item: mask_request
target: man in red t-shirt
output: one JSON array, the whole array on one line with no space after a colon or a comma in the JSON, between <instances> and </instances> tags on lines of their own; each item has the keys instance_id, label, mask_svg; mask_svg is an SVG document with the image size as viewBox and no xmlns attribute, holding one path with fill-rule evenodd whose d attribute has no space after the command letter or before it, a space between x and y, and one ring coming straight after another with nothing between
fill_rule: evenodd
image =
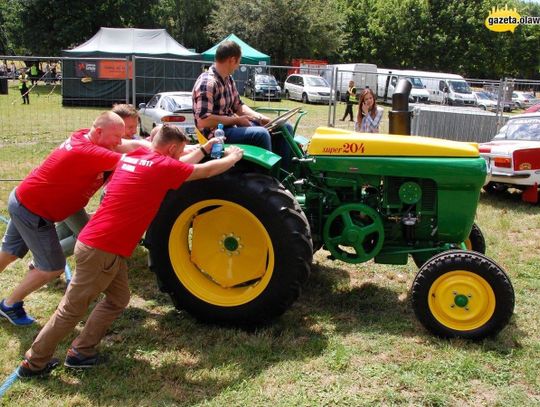
<instances>
[{"instance_id":1,"label":"man in red t-shirt","mask_svg":"<svg viewBox=\"0 0 540 407\"><path fill-rule=\"evenodd\" d=\"M76 272L63 298L54 314L38 335L17 371L18 377L26 378L47 375L58 363L58 359L51 359L58 344L83 318L90 304L102 292L106 295L95 307L78 337L74 340L65 360L65 366L72 368L92 368L98 361L96 347L112 323L123 311L129 302L129 294L126 260L132 253L144 232L157 212L167 190L179 188L183 182L214 176L227 170L242 158L243 151L237 147L229 147L222 159L209 161L202 164L190 164L199 161L209 153L212 142L179 158L182 154L187 138L183 131L173 126L163 126L152 142L152 149L140 148L123 157L108 184L107 192L99 208L79 235L75 248Z\"/></svg>"},{"instance_id":2,"label":"man in red t-shirt","mask_svg":"<svg viewBox=\"0 0 540 407\"><path fill-rule=\"evenodd\" d=\"M10 296L0 302L0 315L6 318L15 325L28 325L34 322L33 318L27 315L23 307L23 298L57 277L64 271L65 259L56 232L54 222L63 220L85 206L93 195L103 184L103 172L113 170L123 154L149 142L121 140L125 132L124 122L116 113L104 112L94 122L92 128L77 131L49 155L42 164L31 172L11 194L8 203L8 209L11 219L2 242L2 249L0 253L0 271L4 270L8 265L18 258L22 258L30 250L34 258L32 267Z\"/></svg>"}]
</instances>

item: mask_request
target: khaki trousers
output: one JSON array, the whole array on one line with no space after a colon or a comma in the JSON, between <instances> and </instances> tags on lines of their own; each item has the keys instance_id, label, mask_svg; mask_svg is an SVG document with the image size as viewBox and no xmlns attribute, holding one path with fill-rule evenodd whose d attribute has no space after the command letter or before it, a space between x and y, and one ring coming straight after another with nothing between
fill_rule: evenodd
<instances>
[{"instance_id":1,"label":"khaki trousers","mask_svg":"<svg viewBox=\"0 0 540 407\"><path fill-rule=\"evenodd\" d=\"M82 331L72 343L72 347L76 349L82 356L92 356L97 353L96 348L109 327L128 305L130 296L128 284L127 265L125 258L86 245L77 241L75 248L76 270L69 286L56 311L40 332L25 356L32 370L42 370L51 359L57 346L62 339L70 333L83 318L92 302L103 292L106 297L99 301L90 315Z\"/></svg>"}]
</instances>

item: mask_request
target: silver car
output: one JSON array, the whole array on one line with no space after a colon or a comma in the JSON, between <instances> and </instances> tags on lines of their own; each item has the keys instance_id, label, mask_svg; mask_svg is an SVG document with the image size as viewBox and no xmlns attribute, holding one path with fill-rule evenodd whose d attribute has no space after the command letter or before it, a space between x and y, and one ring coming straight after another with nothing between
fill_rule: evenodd
<instances>
[{"instance_id":1,"label":"silver car","mask_svg":"<svg viewBox=\"0 0 540 407\"><path fill-rule=\"evenodd\" d=\"M162 124L168 124L178 126L184 129L188 135L193 139L195 136L195 127L192 106L192 92L162 92L153 96L148 103L143 103L139 104L139 134L143 137L147 137L155 126Z\"/></svg>"}]
</instances>

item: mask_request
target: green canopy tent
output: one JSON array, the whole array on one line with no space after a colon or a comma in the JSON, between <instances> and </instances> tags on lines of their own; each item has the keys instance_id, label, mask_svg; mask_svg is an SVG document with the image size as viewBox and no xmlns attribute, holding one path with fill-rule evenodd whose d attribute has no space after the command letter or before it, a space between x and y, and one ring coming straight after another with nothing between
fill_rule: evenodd
<instances>
[{"instance_id":1,"label":"green canopy tent","mask_svg":"<svg viewBox=\"0 0 540 407\"><path fill-rule=\"evenodd\" d=\"M65 57L62 68L63 80L62 94L63 105L74 106L111 106L113 102L124 102L127 96L132 100L132 80L136 79L136 103L148 100L153 94L164 91L172 91L191 90L194 82L201 70L200 54L188 50L171 37L165 29L107 28L102 27L93 37L81 45L72 49L63 51ZM167 60L141 59L134 57L167 58ZM132 60L136 60L136 66L132 66Z\"/></svg>"},{"instance_id":2,"label":"green canopy tent","mask_svg":"<svg viewBox=\"0 0 540 407\"><path fill-rule=\"evenodd\" d=\"M209 61L214 61L216 50L222 42L229 40L236 42L241 47L242 53L241 64L256 65L268 65L271 57L257 50L246 43L234 34L231 34L206 51L201 53L202 59ZM233 76L235 80L238 91L242 94L244 90L244 86L252 70L245 67L240 67L234 74Z\"/></svg>"},{"instance_id":3,"label":"green canopy tent","mask_svg":"<svg viewBox=\"0 0 540 407\"><path fill-rule=\"evenodd\" d=\"M256 65L258 64L262 65L269 64L271 57L257 50L246 43L234 34L231 34L225 38L221 41L206 51L200 54L204 60L210 61L214 61L215 54L217 49L222 42L227 41L233 41L240 45L242 52L241 64L252 64Z\"/></svg>"}]
</instances>

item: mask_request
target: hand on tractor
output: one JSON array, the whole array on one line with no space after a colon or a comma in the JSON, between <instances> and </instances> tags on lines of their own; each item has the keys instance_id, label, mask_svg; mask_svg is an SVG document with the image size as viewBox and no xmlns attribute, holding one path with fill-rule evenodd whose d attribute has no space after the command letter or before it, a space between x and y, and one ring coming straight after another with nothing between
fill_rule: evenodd
<instances>
[{"instance_id":1,"label":"hand on tractor","mask_svg":"<svg viewBox=\"0 0 540 407\"><path fill-rule=\"evenodd\" d=\"M240 148L236 146L230 146L225 149L224 157L229 157L229 156L233 157L234 162L238 162L243 156L243 150Z\"/></svg>"}]
</instances>

